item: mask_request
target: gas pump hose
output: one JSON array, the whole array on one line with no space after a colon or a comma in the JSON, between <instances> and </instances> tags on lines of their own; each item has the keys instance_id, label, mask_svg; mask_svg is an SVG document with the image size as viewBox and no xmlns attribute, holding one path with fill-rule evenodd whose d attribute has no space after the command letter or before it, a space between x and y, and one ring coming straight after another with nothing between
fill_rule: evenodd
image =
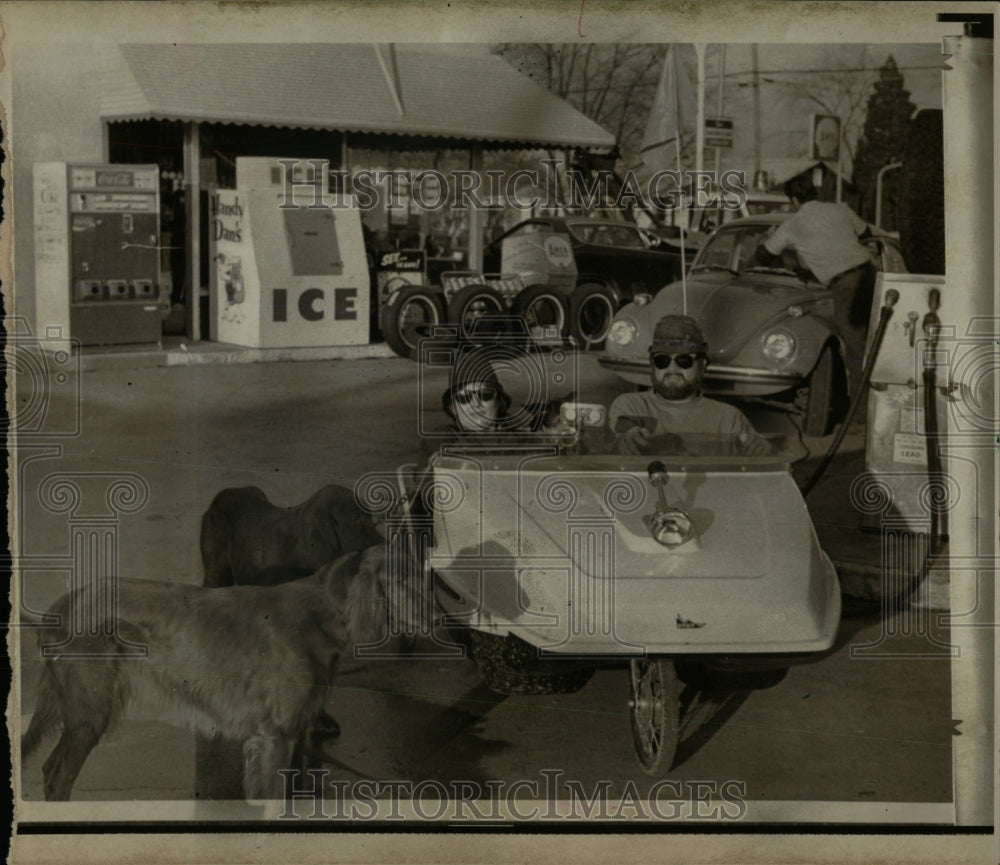
<instances>
[{"instance_id":1,"label":"gas pump hose","mask_svg":"<svg viewBox=\"0 0 1000 865\"><path fill-rule=\"evenodd\" d=\"M927 342L924 354L924 366L923 370L925 434L928 480L931 485L942 476L943 470L940 456L936 398L937 383L936 378L935 356L941 324L937 313L940 303L940 291L935 288L930 291L928 299L929 311L924 318L922 326ZM932 486L930 496L931 516L929 546L931 555L940 553L942 539L945 534L941 497Z\"/></svg>"},{"instance_id":2,"label":"gas pump hose","mask_svg":"<svg viewBox=\"0 0 1000 865\"><path fill-rule=\"evenodd\" d=\"M826 470L840 446L863 398L867 395L867 390L889 320L893 313L893 308L899 299L899 291L889 288L885 293L871 350L862 371L861 381L853 397L847 413L831 445L814 472L802 488L802 495L807 497L816 483Z\"/></svg>"}]
</instances>

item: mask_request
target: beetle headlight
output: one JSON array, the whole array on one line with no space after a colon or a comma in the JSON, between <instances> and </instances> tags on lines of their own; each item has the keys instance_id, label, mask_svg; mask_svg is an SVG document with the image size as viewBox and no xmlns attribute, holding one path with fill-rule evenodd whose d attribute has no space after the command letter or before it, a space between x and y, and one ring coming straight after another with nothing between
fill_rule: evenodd
<instances>
[{"instance_id":1,"label":"beetle headlight","mask_svg":"<svg viewBox=\"0 0 1000 865\"><path fill-rule=\"evenodd\" d=\"M626 318L617 320L613 322L610 330L609 337L613 343L623 346L628 345L635 341L637 333L637 327L634 322Z\"/></svg>"},{"instance_id":2,"label":"beetle headlight","mask_svg":"<svg viewBox=\"0 0 1000 865\"><path fill-rule=\"evenodd\" d=\"M782 329L775 329L764 334L761 343L761 350L764 356L773 363L784 363L788 361L796 354L796 340L790 332Z\"/></svg>"}]
</instances>

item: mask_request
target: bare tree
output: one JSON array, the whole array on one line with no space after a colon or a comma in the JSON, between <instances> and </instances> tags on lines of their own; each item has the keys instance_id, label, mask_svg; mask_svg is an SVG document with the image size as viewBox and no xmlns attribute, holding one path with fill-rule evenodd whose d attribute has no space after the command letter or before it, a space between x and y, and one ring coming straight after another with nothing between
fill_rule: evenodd
<instances>
[{"instance_id":1,"label":"bare tree","mask_svg":"<svg viewBox=\"0 0 1000 865\"><path fill-rule=\"evenodd\" d=\"M819 54L813 64L813 70L803 70L796 75L773 80L785 90L785 98L797 104L813 108L816 113L838 116L841 121L845 173L853 163L857 147L862 132L869 97L878 74L877 70L866 68L867 46L860 46L855 61L843 58L843 48L838 45L836 56L829 52Z\"/></svg>"},{"instance_id":2,"label":"bare tree","mask_svg":"<svg viewBox=\"0 0 1000 865\"><path fill-rule=\"evenodd\" d=\"M497 45L494 50L514 66L562 98L615 136L619 152L619 166L625 169L634 167L639 161L639 148L651 105L655 95L667 45L657 44L507 44Z\"/></svg>"}]
</instances>

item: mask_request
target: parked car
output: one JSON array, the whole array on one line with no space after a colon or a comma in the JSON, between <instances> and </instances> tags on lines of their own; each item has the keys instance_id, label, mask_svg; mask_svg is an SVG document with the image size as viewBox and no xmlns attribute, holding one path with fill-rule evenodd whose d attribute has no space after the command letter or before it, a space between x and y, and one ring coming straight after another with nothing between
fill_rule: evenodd
<instances>
[{"instance_id":1,"label":"parked car","mask_svg":"<svg viewBox=\"0 0 1000 865\"><path fill-rule=\"evenodd\" d=\"M681 276L682 260L680 243L629 222L581 217L536 217L523 221L495 239L484 249L484 270L488 273L518 273L528 290L559 289L564 293L567 316L565 331L571 334L583 345L595 345L604 341L616 310L639 293L648 292ZM533 263L526 268L520 266L521 252L554 235L567 238L576 272L568 284L554 284L549 274L539 272Z\"/></svg>"},{"instance_id":2,"label":"parked car","mask_svg":"<svg viewBox=\"0 0 1000 865\"><path fill-rule=\"evenodd\" d=\"M798 264L797 255L784 258L785 267L748 266L757 248L791 214L771 213L732 221L716 229L695 258L686 281L686 294L681 282L670 283L654 297L640 296L617 313L600 364L634 385L649 385L648 350L656 321L665 314L689 314L699 322L709 344L709 362L704 381L705 393L719 397L761 398L782 401L803 411L806 434L825 435L842 417L850 398L843 362L843 339L833 319L833 300L826 288ZM895 238L874 228L874 236L867 241L873 261L881 272L907 272Z\"/></svg>"}]
</instances>

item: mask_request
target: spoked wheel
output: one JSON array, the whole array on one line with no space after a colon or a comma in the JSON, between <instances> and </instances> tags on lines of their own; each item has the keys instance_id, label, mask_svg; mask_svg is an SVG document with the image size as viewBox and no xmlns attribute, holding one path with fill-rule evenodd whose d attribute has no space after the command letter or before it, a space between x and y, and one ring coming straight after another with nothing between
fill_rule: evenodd
<instances>
[{"instance_id":1,"label":"spoked wheel","mask_svg":"<svg viewBox=\"0 0 1000 865\"><path fill-rule=\"evenodd\" d=\"M661 769L668 770L672 764L678 747L680 706L679 697L679 683L673 660L668 658L644 658L631 660L629 673L630 679L630 692L631 726L635 750L643 770L649 774L655 774Z\"/></svg>"}]
</instances>

